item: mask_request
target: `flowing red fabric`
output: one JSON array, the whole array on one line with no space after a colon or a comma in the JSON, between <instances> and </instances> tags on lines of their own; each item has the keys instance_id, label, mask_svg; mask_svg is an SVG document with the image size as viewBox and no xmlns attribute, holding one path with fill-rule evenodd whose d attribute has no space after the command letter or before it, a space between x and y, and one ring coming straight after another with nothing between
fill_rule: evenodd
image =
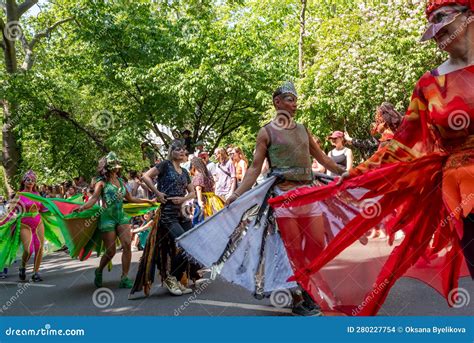
<instances>
[{"instance_id":1,"label":"flowing red fabric","mask_svg":"<svg viewBox=\"0 0 474 343\"><path fill-rule=\"evenodd\" d=\"M279 228L295 273L293 279L299 282L324 309L338 310L349 315L376 315L396 280L403 276L416 278L432 287L445 297L451 307L456 301L459 277L470 275L460 244L463 231L463 219L472 211L474 200L474 157L474 65L443 76L427 73L420 79L415 88L410 105L401 127L393 139L368 160L351 171L351 177L338 186L334 183L324 187L311 187L296 189L269 201L276 214ZM306 246L314 235L316 217L291 218L278 209L294 209L316 203L323 207L324 231L336 233L334 238L327 237L325 249L308 257ZM385 239L368 239L366 234L374 228L389 236ZM453 176L457 182L448 181Z\"/></svg>"}]
</instances>

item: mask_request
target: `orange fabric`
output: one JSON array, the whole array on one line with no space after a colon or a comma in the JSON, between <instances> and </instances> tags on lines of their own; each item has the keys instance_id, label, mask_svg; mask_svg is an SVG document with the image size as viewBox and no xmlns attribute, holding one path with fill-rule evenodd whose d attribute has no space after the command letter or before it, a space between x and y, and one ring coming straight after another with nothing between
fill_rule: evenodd
<instances>
[{"instance_id":1,"label":"orange fabric","mask_svg":"<svg viewBox=\"0 0 474 343\"><path fill-rule=\"evenodd\" d=\"M371 158L350 171L350 177L339 186L335 183L319 188L314 187L286 193L268 201L275 208L296 208L316 202L326 205L327 224L332 232L340 231L329 243L325 249L309 263L302 257L292 263L296 268L294 279L300 283L323 308L329 307L354 315L374 315L379 311L391 288L400 277L407 276L417 278L434 288L447 299L450 306L461 276L469 276L468 259L473 263L474 258L467 249L462 250L460 238L464 235L463 221L474 208L474 65L444 75L438 76L430 72L425 73L416 84L406 115L393 139L380 148ZM358 242L368 231L377 226L382 226L390 237L388 242L369 242L363 246ZM301 249L304 242L290 233L285 233L285 218L277 218L287 251ZM346 219L339 215L331 207L342 211L341 200L352 206L356 213L346 212ZM329 287L332 292L329 296L325 290ZM350 275L349 281L345 280L345 275ZM398 232L402 237L393 237Z\"/></svg>"}]
</instances>

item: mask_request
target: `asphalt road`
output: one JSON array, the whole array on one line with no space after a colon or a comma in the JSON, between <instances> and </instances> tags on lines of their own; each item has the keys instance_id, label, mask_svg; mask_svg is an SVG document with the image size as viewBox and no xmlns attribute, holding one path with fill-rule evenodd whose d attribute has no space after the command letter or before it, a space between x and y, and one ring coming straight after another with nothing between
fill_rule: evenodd
<instances>
[{"instance_id":1,"label":"asphalt road","mask_svg":"<svg viewBox=\"0 0 474 343\"><path fill-rule=\"evenodd\" d=\"M104 289L98 294L93 284L94 269L98 263L97 257L83 262L71 260L65 253L59 252L46 256L42 268L43 282L35 284L18 282L18 263L13 266L7 279L0 281L0 315L19 316L87 316L94 315L117 316L286 316L291 314L289 308L278 308L271 306L269 299L255 300L246 290L219 280L204 282L190 294L179 296L172 296L156 282L150 297L128 300L129 290L119 289L118 284L121 271L120 264L121 252L114 257L114 266L111 272L104 271ZM460 287L464 288L473 299L460 308L449 308L443 299L431 288L414 279L403 278L394 286L379 314L385 316L408 316L412 315L445 316L474 315L474 281L467 279L461 280ZM134 252L131 276L135 274L141 252ZM31 276L31 264L26 272Z\"/></svg>"}]
</instances>

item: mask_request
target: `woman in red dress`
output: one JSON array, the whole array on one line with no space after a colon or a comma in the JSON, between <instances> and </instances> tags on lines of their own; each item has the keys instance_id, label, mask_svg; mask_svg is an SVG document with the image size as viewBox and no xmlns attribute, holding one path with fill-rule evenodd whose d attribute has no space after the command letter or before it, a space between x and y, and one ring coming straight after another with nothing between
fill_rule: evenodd
<instances>
[{"instance_id":1,"label":"woman in red dress","mask_svg":"<svg viewBox=\"0 0 474 343\"><path fill-rule=\"evenodd\" d=\"M359 213L351 215L345 220L329 220L332 229L338 226L342 230L318 257L308 264L303 261L291 261L296 269L295 277L321 305L355 315L375 315L381 307L391 288L399 277L408 276L424 281L442 294L451 306L456 305L459 291L466 291L458 288L459 277L470 275L474 278L474 26L474 0L428 0L426 13L430 24L422 40L434 39L439 48L449 53L449 59L433 71L426 72L416 84L407 113L394 138L365 162L353 169L343 177L344 182L334 183L322 188L290 193L270 201L274 207L297 207L316 201L330 201L337 198L358 205ZM358 238L381 222L391 237L389 242L370 243L366 246L358 246ZM321 275L332 288L332 294L321 294L316 275ZM403 230L403 238L394 239L394 233ZM285 241L286 246L300 243ZM416 262L429 260L430 264ZM351 276L350 280L343 280L347 275ZM278 218L279 224L286 218Z\"/></svg>"}]
</instances>

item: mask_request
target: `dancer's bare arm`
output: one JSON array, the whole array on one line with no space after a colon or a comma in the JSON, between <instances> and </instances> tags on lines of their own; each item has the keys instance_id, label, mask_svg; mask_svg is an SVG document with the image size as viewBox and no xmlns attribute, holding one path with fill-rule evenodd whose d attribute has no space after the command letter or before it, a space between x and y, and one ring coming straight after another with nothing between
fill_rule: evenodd
<instances>
[{"instance_id":1,"label":"dancer's bare arm","mask_svg":"<svg viewBox=\"0 0 474 343\"><path fill-rule=\"evenodd\" d=\"M166 201L166 194L162 193L157 189L153 183L153 179L157 177L159 174L158 170L156 167L152 167L142 176L142 180L146 185L157 197L157 201L161 203L165 203Z\"/></svg>"},{"instance_id":2,"label":"dancer's bare arm","mask_svg":"<svg viewBox=\"0 0 474 343\"><path fill-rule=\"evenodd\" d=\"M98 201L104 185L104 181L100 181L95 184L94 192L92 196L90 197L88 201L74 211L75 212L81 212L90 208Z\"/></svg>"},{"instance_id":3,"label":"dancer's bare arm","mask_svg":"<svg viewBox=\"0 0 474 343\"><path fill-rule=\"evenodd\" d=\"M154 204L156 199L148 200L150 199L144 199L138 198L131 196L127 189L126 193L125 198L129 203L148 203L152 205Z\"/></svg>"}]
</instances>

